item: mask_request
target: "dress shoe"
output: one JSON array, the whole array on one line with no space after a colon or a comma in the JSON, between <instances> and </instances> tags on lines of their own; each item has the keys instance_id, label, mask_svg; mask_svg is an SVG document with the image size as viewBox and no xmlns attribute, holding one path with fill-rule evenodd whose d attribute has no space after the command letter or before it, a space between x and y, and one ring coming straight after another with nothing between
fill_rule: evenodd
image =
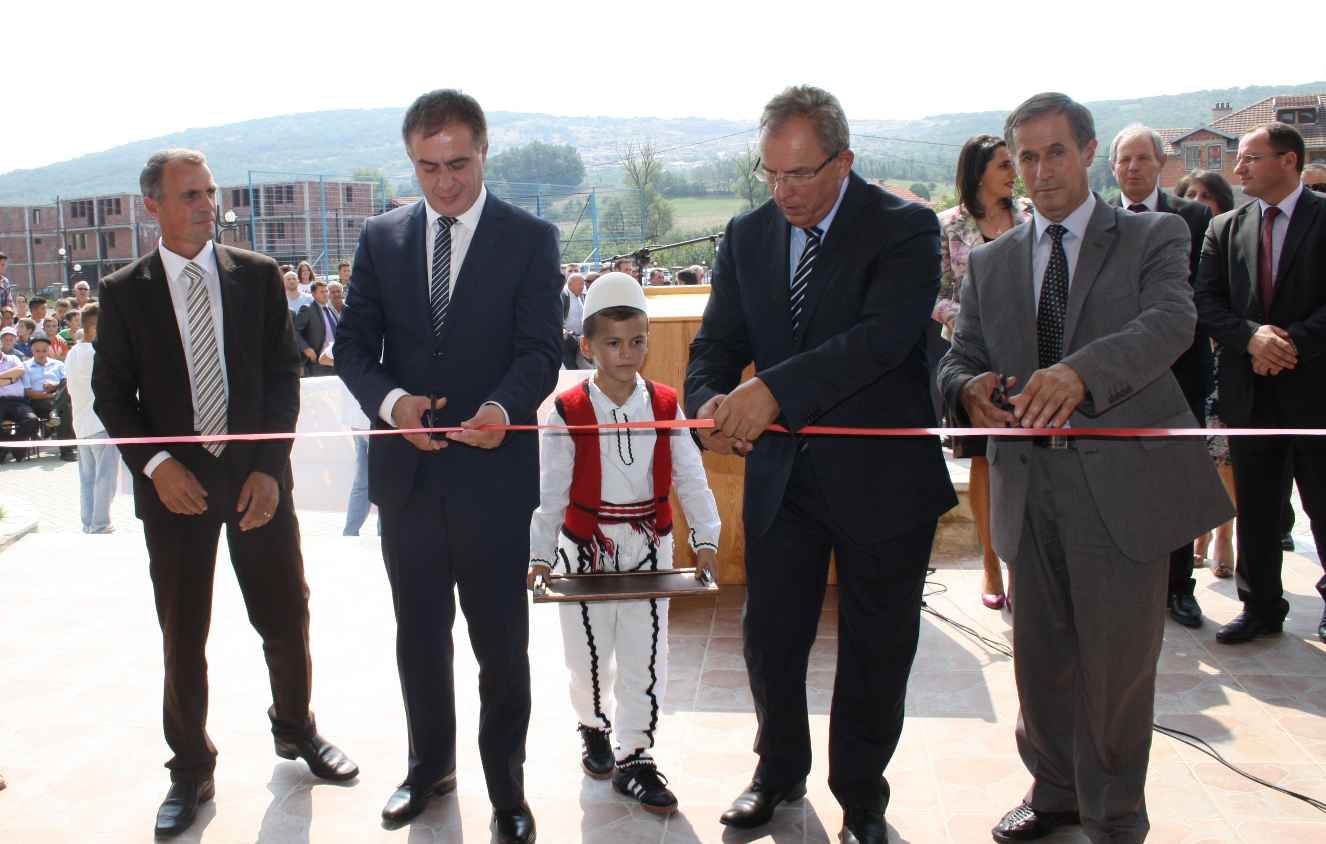
<instances>
[{"instance_id":1,"label":"dress shoe","mask_svg":"<svg viewBox=\"0 0 1326 844\"><path fill-rule=\"evenodd\" d=\"M866 809L848 807L844 813L843 827L840 833L840 844L887 844L887 829L882 812Z\"/></svg>"},{"instance_id":2,"label":"dress shoe","mask_svg":"<svg viewBox=\"0 0 1326 844\"><path fill-rule=\"evenodd\" d=\"M311 772L319 778L336 782L343 782L354 778L359 772L358 766L337 747L324 739L316 732L294 739L276 737L275 742L275 749L278 756L288 759L302 758L308 765Z\"/></svg>"},{"instance_id":3,"label":"dress shoe","mask_svg":"<svg viewBox=\"0 0 1326 844\"><path fill-rule=\"evenodd\" d=\"M997 611L1002 609L1005 605L1007 597L1003 594L993 593L982 593L982 603L986 608Z\"/></svg>"},{"instance_id":4,"label":"dress shoe","mask_svg":"<svg viewBox=\"0 0 1326 844\"><path fill-rule=\"evenodd\" d=\"M1078 812L1038 812L1024 801L1006 814L992 831L993 839L998 842L1009 842L1037 840L1046 836L1060 827L1081 824Z\"/></svg>"},{"instance_id":5,"label":"dress shoe","mask_svg":"<svg viewBox=\"0 0 1326 844\"><path fill-rule=\"evenodd\" d=\"M155 823L155 834L157 838L172 838L178 836L190 827L195 820L198 808L201 804L213 799L215 791L213 778L209 777L204 780L196 782L179 781L173 783L158 811Z\"/></svg>"},{"instance_id":6,"label":"dress shoe","mask_svg":"<svg viewBox=\"0 0 1326 844\"><path fill-rule=\"evenodd\" d=\"M494 809L491 823L494 839L499 844L533 844L536 839L535 821L531 811L527 804L522 803L518 808L505 810Z\"/></svg>"},{"instance_id":7,"label":"dress shoe","mask_svg":"<svg viewBox=\"0 0 1326 844\"><path fill-rule=\"evenodd\" d=\"M453 792L456 788L456 775L454 770L437 781L429 789L420 789L407 782L400 785L388 800L382 811L382 817L385 824L393 826L404 824L418 815L424 810L430 797L436 795L441 796Z\"/></svg>"},{"instance_id":8,"label":"dress shoe","mask_svg":"<svg viewBox=\"0 0 1326 844\"><path fill-rule=\"evenodd\" d=\"M78 452L72 449L61 449L59 456L60 460L67 462L78 462Z\"/></svg>"},{"instance_id":9,"label":"dress shoe","mask_svg":"<svg viewBox=\"0 0 1326 844\"><path fill-rule=\"evenodd\" d=\"M1319 638L1324 642L1326 642L1326 610L1324 610L1321 621L1317 630Z\"/></svg>"},{"instance_id":10,"label":"dress shoe","mask_svg":"<svg viewBox=\"0 0 1326 844\"><path fill-rule=\"evenodd\" d=\"M1291 533L1287 532L1282 536L1281 543L1281 547L1283 551L1289 551L1291 552L1295 550L1295 543Z\"/></svg>"},{"instance_id":11,"label":"dress shoe","mask_svg":"<svg viewBox=\"0 0 1326 844\"><path fill-rule=\"evenodd\" d=\"M797 801L806 795L806 789L804 780L784 790L770 790L753 783L735 799L731 806L720 818L722 824L739 828L754 828L768 823L779 803Z\"/></svg>"},{"instance_id":12,"label":"dress shoe","mask_svg":"<svg viewBox=\"0 0 1326 844\"><path fill-rule=\"evenodd\" d=\"M1171 617L1180 625L1190 628L1199 628L1202 624L1202 615L1200 606L1192 594L1182 593L1178 593L1169 595L1168 602L1168 610Z\"/></svg>"},{"instance_id":13,"label":"dress shoe","mask_svg":"<svg viewBox=\"0 0 1326 844\"><path fill-rule=\"evenodd\" d=\"M1288 610L1287 600L1281 599L1282 611L1276 615L1269 615L1256 612L1246 607L1236 618L1219 629L1216 636L1218 642L1224 644L1237 644L1247 642L1263 635L1281 633L1283 626L1283 622Z\"/></svg>"}]
</instances>

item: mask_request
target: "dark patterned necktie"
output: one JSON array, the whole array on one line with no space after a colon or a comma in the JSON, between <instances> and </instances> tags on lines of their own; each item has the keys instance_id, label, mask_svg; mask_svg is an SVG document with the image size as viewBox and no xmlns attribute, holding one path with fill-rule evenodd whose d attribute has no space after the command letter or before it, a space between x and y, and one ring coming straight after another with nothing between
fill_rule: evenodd
<instances>
[{"instance_id":1,"label":"dark patterned necktie","mask_svg":"<svg viewBox=\"0 0 1326 844\"><path fill-rule=\"evenodd\" d=\"M1258 288L1262 300L1264 317L1268 320L1274 295L1273 244L1273 230L1276 219L1282 210L1275 206L1269 206L1263 216L1263 222L1258 259Z\"/></svg>"},{"instance_id":2,"label":"dark patterned necktie","mask_svg":"<svg viewBox=\"0 0 1326 844\"><path fill-rule=\"evenodd\" d=\"M799 336L801 314L808 287L808 281L822 239L822 230L816 227L803 229L807 239L805 247L800 257L793 276L790 294L790 311L794 338Z\"/></svg>"},{"instance_id":3,"label":"dark patterned necktie","mask_svg":"<svg viewBox=\"0 0 1326 844\"><path fill-rule=\"evenodd\" d=\"M1135 213L1144 213L1149 211L1148 207L1144 204L1140 203L1134 203L1128 206L1128 211Z\"/></svg>"},{"instance_id":4,"label":"dark patterned necktie","mask_svg":"<svg viewBox=\"0 0 1326 844\"><path fill-rule=\"evenodd\" d=\"M441 333L449 306L451 271L451 228L457 219L443 216L438 218L438 226L435 240L430 285L430 300L433 329L435 336Z\"/></svg>"},{"instance_id":5,"label":"dark patterned necktie","mask_svg":"<svg viewBox=\"0 0 1326 844\"><path fill-rule=\"evenodd\" d=\"M1068 229L1058 224L1052 224L1045 230L1053 240L1050 258L1042 282L1037 315L1037 337L1039 368L1045 369L1059 362L1063 355L1064 331L1068 297L1068 263L1062 240Z\"/></svg>"},{"instance_id":6,"label":"dark patterned necktie","mask_svg":"<svg viewBox=\"0 0 1326 844\"><path fill-rule=\"evenodd\" d=\"M187 309L192 370L197 398L194 410L196 431L202 435L218 435L227 433L227 402L215 326L205 282L205 272L197 263L189 261L182 272L188 282ZM226 442L210 442L202 445L212 456L219 457L226 447Z\"/></svg>"}]
</instances>

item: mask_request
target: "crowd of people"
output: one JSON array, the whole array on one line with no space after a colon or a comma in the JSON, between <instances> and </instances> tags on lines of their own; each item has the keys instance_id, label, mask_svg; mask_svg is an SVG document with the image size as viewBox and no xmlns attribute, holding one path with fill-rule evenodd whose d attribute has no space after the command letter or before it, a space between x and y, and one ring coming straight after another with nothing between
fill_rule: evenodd
<instances>
[{"instance_id":1,"label":"crowd of people","mask_svg":"<svg viewBox=\"0 0 1326 844\"><path fill-rule=\"evenodd\" d=\"M46 332L43 301L25 302L27 364L10 354L20 335L6 327L0 394L22 381L24 402L72 396L71 423L82 436L218 435L294 430L301 376L336 374L363 411L353 428L404 429L399 436L361 437L351 512L377 503L408 738L405 776L381 811L387 825L403 825L457 785L451 629L459 600L479 668L479 748L496 841L536 840L522 775L531 705L526 594L543 576L669 569L673 553L671 491L678 491L699 576L717 561L720 525L699 450L744 456L745 658L758 726L755 772L720 820L735 828L759 828L805 794L812 753L805 685L833 557L838 575L837 667L829 730L829 787L843 809L840 842L883 844L892 785L884 775L904 728L906 686L918 643L924 585L938 519L958 502L937 437L801 437L806 425L888 428L951 426L1013 429L1006 436L957 438L954 450L972 459L971 496L983 553L983 603L1012 613L1018 702L1016 746L1032 779L1026 795L990 831L997 842L1034 840L1079 823L1092 842L1143 842L1150 831L1144 794L1164 618L1201 626L1192 570L1206 556L1217 575L1235 573L1244 610L1216 636L1229 646L1281 630L1288 608L1279 578L1290 484L1297 481L1318 548L1326 547L1326 450L1309 437L1099 437L1081 429L1324 428L1326 225L1326 167L1305 167L1303 139L1293 127L1271 122L1240 138L1235 170L1248 201L1240 207L1220 174L1196 170L1171 194L1158 184L1166 147L1154 129L1129 125L1100 150L1091 111L1061 93L1038 94L1013 109L1000 133L972 137L958 158L958 206L937 216L856 176L846 116L833 94L801 85L772 97L762 112L756 177L770 186L772 201L729 222L713 265L677 271L678 283L712 283L682 389L642 377L650 330L643 287L669 281L625 258L600 275L559 263L557 229L486 191L487 120L475 99L451 89L425 93L406 111L401 136L424 197L366 222L355 259L324 285L306 261L294 267L212 241L215 183L201 153L169 149L151 157L140 178L146 209L162 226L160 248L103 281L100 302L70 303ZM308 608L286 440L220 440L185 446L125 445L165 647L164 723L172 782L155 820L158 837L180 835L215 792L216 749L207 733L206 639L215 551L222 530L271 674L273 747L328 781L353 779L359 767L319 733L311 710ZM659 815L678 808L654 757L667 672L667 603L652 597L605 606L569 605L560 621L584 772ZM505 426L532 424L561 367L593 368L590 378L556 397L553 425L711 419L692 435L648 428L509 436ZM1122 191L1112 203L1088 189L1088 167L1105 154ZM166 285L173 308L149 308L142 276ZM61 319L68 334L63 364L51 356ZM104 459L79 456L96 474Z\"/></svg>"}]
</instances>

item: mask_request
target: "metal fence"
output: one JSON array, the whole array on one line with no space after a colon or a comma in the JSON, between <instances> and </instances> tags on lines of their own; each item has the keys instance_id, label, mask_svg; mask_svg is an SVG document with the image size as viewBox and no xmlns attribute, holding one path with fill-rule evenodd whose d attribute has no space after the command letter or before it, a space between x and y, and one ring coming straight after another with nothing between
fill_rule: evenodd
<instances>
[{"instance_id":1,"label":"metal fence","mask_svg":"<svg viewBox=\"0 0 1326 844\"><path fill-rule=\"evenodd\" d=\"M540 184L490 181L488 187L491 193L540 217L554 223L558 227L562 262L600 261L612 255L634 250L645 244L647 228L646 211L641 207L641 193L633 188L574 187Z\"/></svg>"}]
</instances>

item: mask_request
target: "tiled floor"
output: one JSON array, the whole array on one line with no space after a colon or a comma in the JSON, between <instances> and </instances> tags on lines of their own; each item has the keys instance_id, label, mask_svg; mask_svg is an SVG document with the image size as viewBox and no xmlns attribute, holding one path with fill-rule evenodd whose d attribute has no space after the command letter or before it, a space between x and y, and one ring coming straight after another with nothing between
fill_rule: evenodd
<instances>
[{"instance_id":1,"label":"tiled floor","mask_svg":"<svg viewBox=\"0 0 1326 844\"><path fill-rule=\"evenodd\" d=\"M0 794L0 843L145 841L167 780L160 726L160 649L141 536L127 531L111 536L31 535L0 557L0 615L6 630L0 650L0 767L10 786ZM219 568L210 649L211 735L220 749L217 793L186 842L487 842L488 808L473 738L476 725L475 669L460 621L456 631L460 733L460 791L437 801L409 829L383 831L377 812L403 772L405 749L388 592L375 539L313 535L304 543L312 595L315 702L320 727L358 760L364 773L344 788L313 781L304 766L275 759L265 725L269 693L257 638L247 623L232 574ZM536 703L529 743L528 790L543 842L777 842L783 844L836 840L842 816L825 784L829 697L834 670L836 609L826 605L808 683L816 757L808 801L782 808L769 828L739 835L720 827L717 817L750 776L755 725L741 654L740 589L727 589L714 604L672 607L672 676L656 755L680 798L682 812L666 821L647 815L579 771L575 723L569 707L555 610L532 608L532 656ZM1285 570L1293 609L1285 635L1231 649L1214 643L1215 625L1235 615L1232 584L1199 572L1199 596L1209 621L1199 632L1168 625L1156 706L1159 722L1204 736L1233 761L1271 782L1326 798L1326 647L1314 637L1322 606L1310 586L1319 572L1314 558L1290 555ZM891 841L984 843L996 818L1019 799L1029 780L1012 746L1016 699L1010 662L927 614L909 692L907 727L889 773ZM1155 843L1240 842L1326 842L1326 815L1234 776L1217 763L1166 738L1156 737L1148 791ZM979 574L969 563L940 568L932 608L1006 640L1005 620L978 604ZM1047 841L1084 842L1086 837L1072 829Z\"/></svg>"}]
</instances>

